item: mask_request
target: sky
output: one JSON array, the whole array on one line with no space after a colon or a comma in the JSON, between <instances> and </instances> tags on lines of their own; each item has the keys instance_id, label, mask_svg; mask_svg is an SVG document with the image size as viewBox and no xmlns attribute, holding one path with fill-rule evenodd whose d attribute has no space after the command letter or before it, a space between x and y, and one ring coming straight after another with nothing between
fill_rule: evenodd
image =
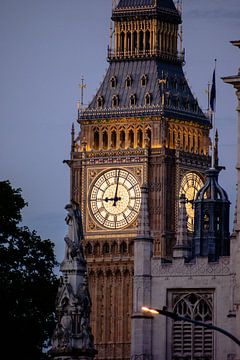
<instances>
[{"instance_id":1,"label":"sky","mask_svg":"<svg viewBox=\"0 0 240 360\"><path fill-rule=\"evenodd\" d=\"M66 215L64 207L69 201L70 180L68 166L62 163L70 155L70 135L72 123L78 128L76 121L77 115L77 102L80 97L79 83L83 74L87 86L84 96L84 103L90 102L105 74L108 64L106 60L112 0L0 0L0 181L9 180L15 188L21 188L24 199L29 203L23 214L23 224L35 229L42 238L50 238L56 245L56 253L58 261L62 260L64 249L64 237L67 231L64 219ZM216 123L220 138L219 148L220 154L220 163L227 167L220 177L220 184L227 190L232 205L231 216L232 220L235 203L236 163L236 98L232 87L223 83L221 77L236 74L240 65L240 51L231 45L229 41L240 39L240 0L183 0L183 16L184 46L186 50L186 63L184 70L189 83L203 110L207 108L207 83L211 82L215 57L217 61L217 102Z\"/></svg>"}]
</instances>

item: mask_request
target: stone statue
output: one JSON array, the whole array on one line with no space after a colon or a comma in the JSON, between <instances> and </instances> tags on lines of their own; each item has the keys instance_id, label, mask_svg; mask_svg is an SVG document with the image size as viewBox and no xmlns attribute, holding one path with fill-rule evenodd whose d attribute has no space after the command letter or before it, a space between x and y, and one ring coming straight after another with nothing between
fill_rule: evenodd
<instances>
[{"instance_id":1,"label":"stone statue","mask_svg":"<svg viewBox=\"0 0 240 360\"><path fill-rule=\"evenodd\" d=\"M65 219L66 222L68 226L68 234L64 239L66 243L66 252L65 257L69 260L78 257L83 260L83 249L82 245L83 235L83 229L81 212L78 204L72 200L70 204L66 205L65 209L69 212L68 213Z\"/></svg>"}]
</instances>

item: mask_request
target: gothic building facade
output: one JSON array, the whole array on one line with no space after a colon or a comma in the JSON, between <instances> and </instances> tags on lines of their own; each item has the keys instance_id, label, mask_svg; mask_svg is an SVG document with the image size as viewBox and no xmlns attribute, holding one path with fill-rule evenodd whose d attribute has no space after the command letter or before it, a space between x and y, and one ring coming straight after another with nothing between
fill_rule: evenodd
<instances>
[{"instance_id":1,"label":"gothic building facade","mask_svg":"<svg viewBox=\"0 0 240 360\"><path fill-rule=\"evenodd\" d=\"M217 311L225 311L224 304L231 293L230 288L233 278L229 263L229 233L225 230L225 240L218 246L219 230L210 219L209 212L214 207L217 219L227 218L229 203L225 191L216 189L219 169L215 168L206 175L210 164L209 151L211 122L200 108L191 91L183 72L184 54L181 43L181 13L172 0L119 0L113 8L112 19L115 28L111 35L108 57L109 66L105 77L96 95L88 107L79 110L78 119L81 131L76 134L73 127L71 157L67 162L71 170L71 198L80 205L83 217L85 255L87 260L92 309L91 323L99 359L172 359L217 359L215 350L217 346L213 333L179 323L172 324L165 319L151 317L142 314L141 305L166 305L177 312L195 316L209 322L216 320L216 304L221 304ZM196 203L197 212L205 218L205 229L200 229L193 237L195 215L193 206L197 193L199 197ZM210 184L204 193L199 192L207 178ZM216 196L211 198L209 188L216 190ZM219 191L224 197L219 201ZM220 293L223 300L217 300ZM232 309L229 302L229 315Z\"/></svg>"}]
</instances>

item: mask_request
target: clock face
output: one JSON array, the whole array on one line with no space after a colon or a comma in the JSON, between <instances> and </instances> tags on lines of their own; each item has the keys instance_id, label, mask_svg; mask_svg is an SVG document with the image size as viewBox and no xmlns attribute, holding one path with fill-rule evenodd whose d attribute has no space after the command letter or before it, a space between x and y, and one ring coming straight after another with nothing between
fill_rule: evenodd
<instances>
[{"instance_id":1,"label":"clock face","mask_svg":"<svg viewBox=\"0 0 240 360\"><path fill-rule=\"evenodd\" d=\"M103 227L110 229L119 229L129 226L138 216L141 203L141 192L139 184L135 177L128 171L121 169L113 169L102 174L94 183L91 189L89 200L91 212L95 220Z\"/></svg>"},{"instance_id":2,"label":"clock face","mask_svg":"<svg viewBox=\"0 0 240 360\"><path fill-rule=\"evenodd\" d=\"M188 172L183 178L181 183L179 195L181 196L183 193L188 201L186 204L186 208L188 219L188 230L192 232L193 232L194 228L194 213L193 202L196 198L196 196L198 192L203 186L203 182L201 178L198 174L193 172Z\"/></svg>"}]
</instances>

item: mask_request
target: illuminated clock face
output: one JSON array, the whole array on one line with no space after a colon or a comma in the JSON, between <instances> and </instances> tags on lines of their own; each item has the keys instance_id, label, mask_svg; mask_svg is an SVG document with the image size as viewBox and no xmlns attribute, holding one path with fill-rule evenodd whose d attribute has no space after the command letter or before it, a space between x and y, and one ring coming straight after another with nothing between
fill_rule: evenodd
<instances>
[{"instance_id":1,"label":"illuminated clock face","mask_svg":"<svg viewBox=\"0 0 240 360\"><path fill-rule=\"evenodd\" d=\"M113 169L102 174L94 183L91 189L89 201L92 214L96 221L102 226L109 229L120 229L128 226L135 220L137 219L139 213L141 202L141 192L139 184L136 178L128 171L121 169Z\"/></svg>"},{"instance_id":2,"label":"illuminated clock face","mask_svg":"<svg viewBox=\"0 0 240 360\"><path fill-rule=\"evenodd\" d=\"M194 213L193 202L196 198L197 193L203 186L203 182L199 175L193 172L188 172L183 178L181 183L179 195L181 196L183 193L188 201L186 205L186 209L188 217L188 230L192 232L193 232L194 228Z\"/></svg>"}]
</instances>

